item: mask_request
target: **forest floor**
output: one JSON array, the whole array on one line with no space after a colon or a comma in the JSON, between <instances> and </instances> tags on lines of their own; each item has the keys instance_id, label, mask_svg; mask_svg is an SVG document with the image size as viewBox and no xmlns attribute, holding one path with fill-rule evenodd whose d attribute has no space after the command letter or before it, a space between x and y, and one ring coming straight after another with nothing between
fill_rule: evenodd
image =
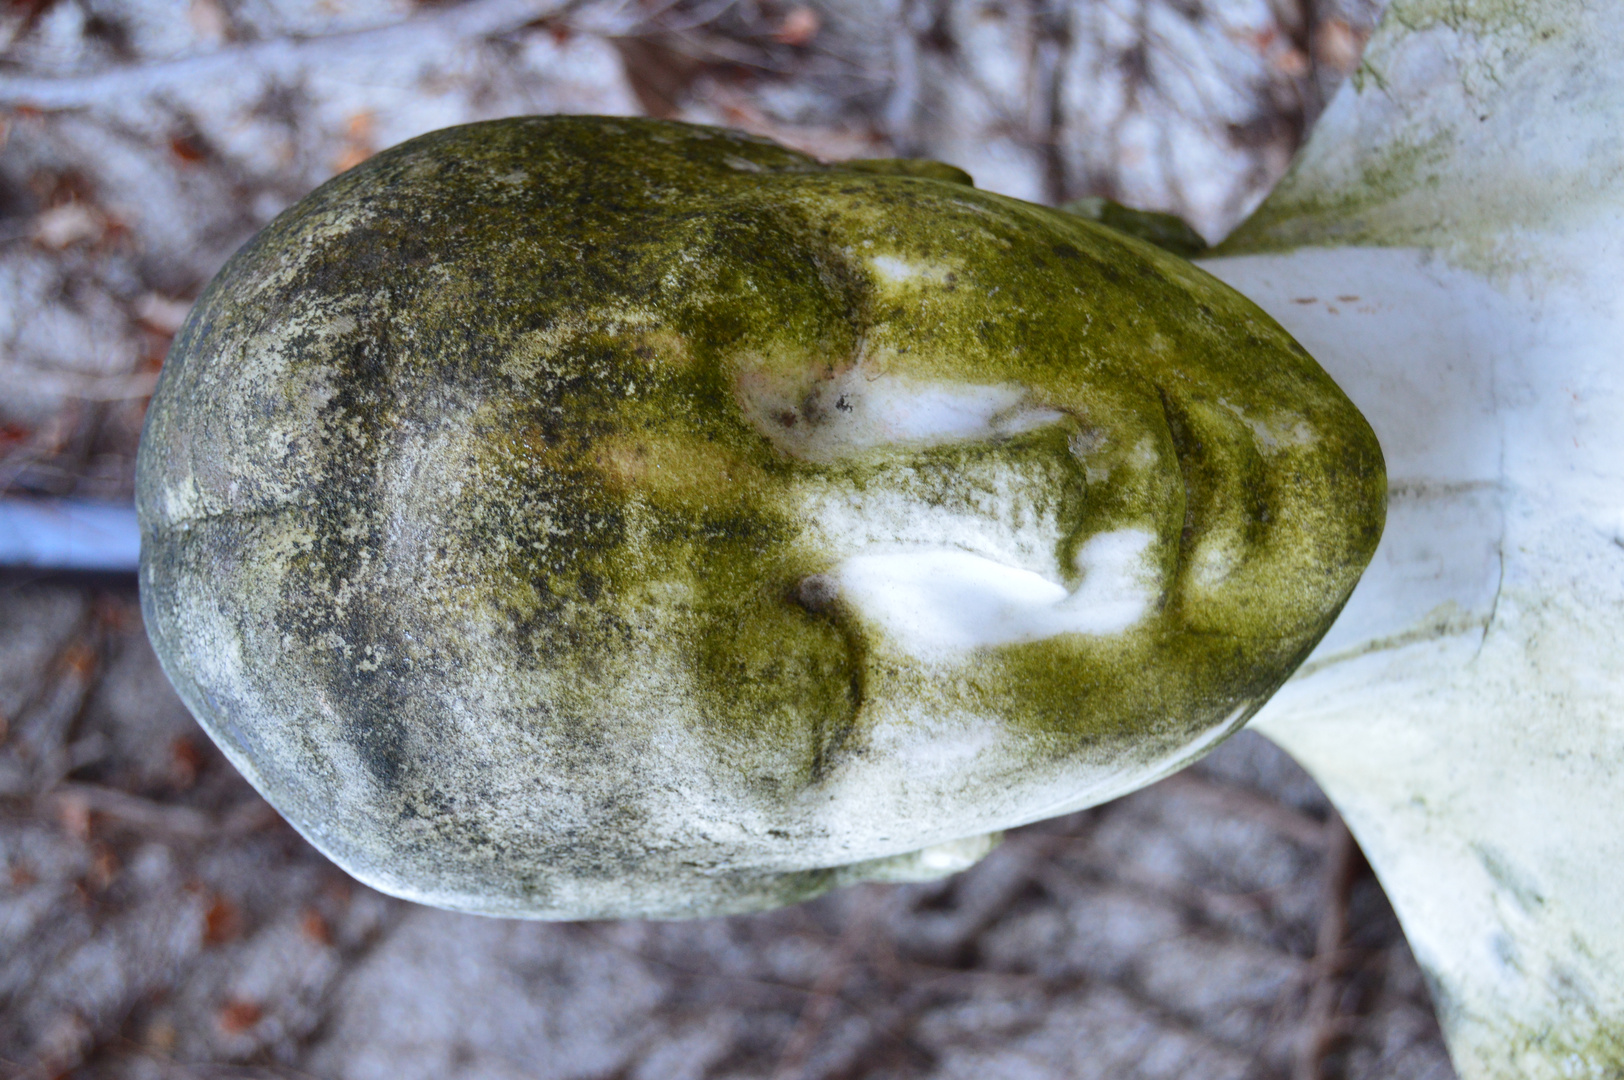
<instances>
[{"instance_id":1,"label":"forest floor","mask_svg":"<svg viewBox=\"0 0 1624 1080\"><path fill-rule=\"evenodd\" d=\"M1104 807L1018 830L979 867L936 885L854 887L782 912L685 923L519 923L449 914L386 898L347 878L280 821L211 745L167 686L142 632L132 580L67 578L0 576L0 1077L505 1077L545 1080L806 1078L1438 1080L1453 1077L1421 975L1379 886L1321 792L1280 750L1247 732L1182 774ZM411 2L407 0L21 0L0 13L0 495L129 501L139 423L170 338L198 291L234 248L309 188L381 148L434 127L520 112L645 114L742 127L829 158L906 155L953 161L990 189L1048 203L1095 194L1178 214L1217 239L1261 200L1358 54L1379 11L1371 0L675 0Z\"/></svg>"},{"instance_id":2,"label":"forest floor","mask_svg":"<svg viewBox=\"0 0 1624 1080\"><path fill-rule=\"evenodd\" d=\"M281 821L213 747L168 687L144 635L131 587L10 580L0 592L0 712L10 723L0 754L0 1077L268 1077L579 1080L893 1080L1332 1080L1448 1080L1453 1077L1420 973L1382 891L1318 787L1274 745L1247 731L1186 772L1108 805L1018 830L976 868L938 884L857 886L780 912L688 922L532 923L451 914L388 898L350 880Z\"/></svg>"}]
</instances>

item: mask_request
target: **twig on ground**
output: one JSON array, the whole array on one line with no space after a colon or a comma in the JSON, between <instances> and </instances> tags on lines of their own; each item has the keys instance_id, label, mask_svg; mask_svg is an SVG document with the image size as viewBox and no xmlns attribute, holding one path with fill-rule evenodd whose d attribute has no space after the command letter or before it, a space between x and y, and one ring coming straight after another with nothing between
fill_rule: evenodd
<instances>
[{"instance_id":1,"label":"twig on ground","mask_svg":"<svg viewBox=\"0 0 1624 1080\"><path fill-rule=\"evenodd\" d=\"M872 887L860 888L853 911L838 942L835 954L828 962L814 985L811 996L802 1009L797 1025L786 1042L773 1075L774 1080L792 1080L803 1075L808 1060L823 1030L838 1004L840 992L849 979L856 954L872 936L881 901L881 893Z\"/></svg>"},{"instance_id":2,"label":"twig on ground","mask_svg":"<svg viewBox=\"0 0 1624 1080\"><path fill-rule=\"evenodd\" d=\"M1342 961L1341 946L1347 930L1349 895L1353 880L1357 849L1350 832L1340 816L1333 811L1325 826L1325 861L1322 882L1322 898L1316 946L1316 978L1309 992L1291 1080L1319 1080L1324 1055L1330 1044L1344 1032L1335 1013Z\"/></svg>"},{"instance_id":3,"label":"twig on ground","mask_svg":"<svg viewBox=\"0 0 1624 1080\"><path fill-rule=\"evenodd\" d=\"M411 47L426 39L468 39L498 35L566 11L573 0L476 0L462 5L428 8L426 12L395 23L374 28L303 37L289 36L240 45L229 45L201 55L112 67L89 74L65 76L0 77L0 106L27 106L47 111L100 108L110 101L211 84L216 79L246 67L287 82L298 74L327 65L339 66L360 52L376 53Z\"/></svg>"},{"instance_id":4,"label":"twig on ground","mask_svg":"<svg viewBox=\"0 0 1624 1080\"><path fill-rule=\"evenodd\" d=\"M59 815L68 818L80 818L91 813L100 814L128 827L185 839L200 839L212 836L236 835L262 828L276 819L275 810L261 798L253 796L218 817L191 807L164 804L112 788L89 783L72 782L59 784L47 798Z\"/></svg>"}]
</instances>

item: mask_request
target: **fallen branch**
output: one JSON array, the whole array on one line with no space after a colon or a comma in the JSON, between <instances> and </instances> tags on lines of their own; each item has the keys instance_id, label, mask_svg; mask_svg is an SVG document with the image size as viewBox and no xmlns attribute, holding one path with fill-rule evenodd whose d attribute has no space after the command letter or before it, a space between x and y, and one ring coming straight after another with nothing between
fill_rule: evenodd
<instances>
[{"instance_id":1,"label":"fallen branch","mask_svg":"<svg viewBox=\"0 0 1624 1080\"><path fill-rule=\"evenodd\" d=\"M836 952L819 976L802 1010L796 1026L786 1042L773 1076L775 1080L791 1080L804 1074L807 1062L838 1002L840 992L851 976L854 959L871 937L880 907L880 898L871 887L860 891L855 907L839 940Z\"/></svg>"},{"instance_id":2,"label":"fallen branch","mask_svg":"<svg viewBox=\"0 0 1624 1080\"><path fill-rule=\"evenodd\" d=\"M75 782L59 784L47 797L58 815L66 819L81 819L94 812L134 829L187 839L237 835L255 830L275 820L275 810L260 797L251 797L218 817L191 807L165 804L102 785Z\"/></svg>"},{"instance_id":3,"label":"fallen branch","mask_svg":"<svg viewBox=\"0 0 1624 1080\"><path fill-rule=\"evenodd\" d=\"M1316 945L1315 978L1305 1010L1292 1076L1293 1080L1319 1080L1323 1058L1331 1043L1346 1031L1336 1017L1336 999L1342 962L1341 945L1347 929L1349 897L1357 851L1351 834L1340 816L1334 812L1325 825L1325 863L1322 881L1322 899Z\"/></svg>"},{"instance_id":4,"label":"fallen branch","mask_svg":"<svg viewBox=\"0 0 1624 1080\"><path fill-rule=\"evenodd\" d=\"M52 77L0 77L0 107L26 107L48 112L103 107L110 102L202 87L247 68L283 81L316 66L336 70L358 55L384 55L420 47L422 42L488 37L508 32L567 10L574 0L476 0L459 6L440 8L385 26L313 36L293 36L223 47L208 53L168 60L117 66L84 75Z\"/></svg>"}]
</instances>

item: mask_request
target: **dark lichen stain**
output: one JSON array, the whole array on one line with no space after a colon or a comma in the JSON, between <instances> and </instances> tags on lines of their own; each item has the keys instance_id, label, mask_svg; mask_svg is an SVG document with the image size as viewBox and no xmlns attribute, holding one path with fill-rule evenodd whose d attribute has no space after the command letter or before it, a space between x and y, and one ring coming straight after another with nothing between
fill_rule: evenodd
<instances>
[{"instance_id":1,"label":"dark lichen stain","mask_svg":"<svg viewBox=\"0 0 1624 1080\"><path fill-rule=\"evenodd\" d=\"M682 727L770 811L860 758L874 703L946 692L918 667L885 659L855 612L802 583L831 567L808 552L791 492L810 484L906 491L930 504L976 506L978 477L994 466L1042 481L1065 537L1054 558L1066 574L1089 535L1150 522L1163 542L1167 589L1153 615L1122 636L1062 635L967 657L961 704L1008 725L1046 759L1106 748L1153 757L1259 705L1323 633L1376 546L1385 502L1381 456L1368 426L1306 353L1256 307L1177 258L1062 212L975 191L956 169L911 161L830 166L768 143L708 129L642 120L523 118L437 131L378 155L287 211L226 265L177 338L149 416L140 465L148 619L166 665L211 731L229 729L179 599L200 591L266 653L246 659L270 713L333 731L375 783L381 821L419 820L379 852L339 827L324 842L357 860L420 859L419 875L450 883L506 879L517 897L552 896L545 864L580 878L628 876L653 859L636 795L587 804L518 842L496 776L516 749L548 755L563 790ZM787 455L765 429L810 433L855 408L823 384L859 362L922 381L1021 384L1065 420L1016 438L878 450L829 463ZM258 778L297 819L336 813L312 777L342 774L341 750L309 751L296 763L270 761ZM271 596L210 575L257 542L280 571ZM806 383L761 425L741 406L741 385L756 374ZM925 283L883 283L867 261L885 253L944 270ZM1312 436L1283 447L1261 447L1252 426L1286 419ZM1209 588L1196 581L1201 544L1233 555L1226 578ZM425 797L452 765L484 778L458 797ZM504 689L467 701L468 670L495 662ZM643 689L656 662L682 673L680 701ZM240 755L273 757L279 732L251 729L236 739ZM273 360L273 374L231 396L233 367ZM824 878L771 885L781 899ZM252 536L230 521L268 521Z\"/></svg>"}]
</instances>

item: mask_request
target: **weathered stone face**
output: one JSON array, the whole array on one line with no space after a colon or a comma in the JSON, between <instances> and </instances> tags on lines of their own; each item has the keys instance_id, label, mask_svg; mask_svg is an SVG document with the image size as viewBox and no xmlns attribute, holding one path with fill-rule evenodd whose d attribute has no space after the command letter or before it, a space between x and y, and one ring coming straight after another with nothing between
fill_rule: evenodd
<instances>
[{"instance_id":1,"label":"weathered stone face","mask_svg":"<svg viewBox=\"0 0 1624 1080\"><path fill-rule=\"evenodd\" d=\"M341 866L386 891L461 910L545 917L707 914L790 902L845 880L957 869L979 835L1098 802L1174 769L1244 722L1324 633L1376 546L1385 504L1382 458L1368 425L1304 351L1254 305L1185 262L1062 213L974 190L943 168L831 166L734 133L649 121L535 117L448 129L394 148L324 186L275 221L216 277L175 342L151 409L139 459L143 602L158 655L190 708L262 792Z\"/></svg>"}]
</instances>

